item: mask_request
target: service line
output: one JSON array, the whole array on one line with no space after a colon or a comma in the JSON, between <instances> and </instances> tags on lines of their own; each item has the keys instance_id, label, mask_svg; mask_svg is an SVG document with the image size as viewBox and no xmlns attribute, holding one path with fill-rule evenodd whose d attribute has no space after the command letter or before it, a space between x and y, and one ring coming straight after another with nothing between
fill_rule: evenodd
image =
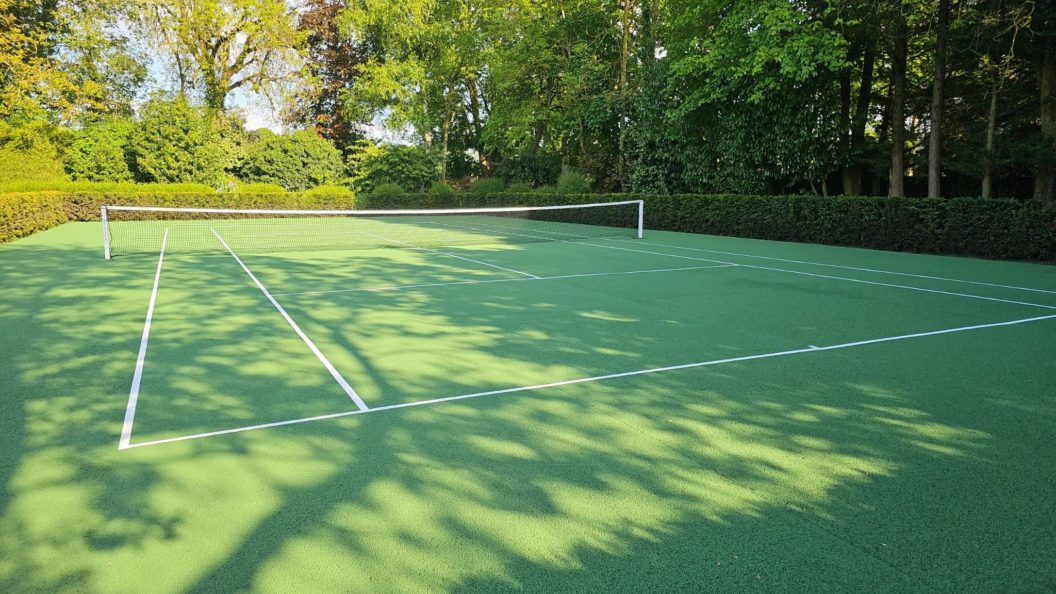
<instances>
[{"instance_id":1,"label":"service line","mask_svg":"<svg viewBox=\"0 0 1056 594\"><path fill-rule=\"evenodd\" d=\"M788 350L645 369L558 381L548 383L478 392L474 393L376 407L368 410L354 410L235 428L142 442L128 446L133 448L151 446L245 432L377 412L430 405L447 402L536 390L621 378L764 359L853 348L869 345L907 340L993 328L1025 324L1047 320L1056 319L1056 314L1000 322L967 326L848 342L826 346L812 346Z\"/></svg>"}]
</instances>

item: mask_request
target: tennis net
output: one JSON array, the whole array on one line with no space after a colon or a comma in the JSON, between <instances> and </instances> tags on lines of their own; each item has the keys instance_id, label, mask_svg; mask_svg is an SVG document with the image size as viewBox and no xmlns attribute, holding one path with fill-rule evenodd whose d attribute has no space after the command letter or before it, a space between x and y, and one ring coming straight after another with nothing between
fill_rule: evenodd
<instances>
[{"instance_id":1,"label":"tennis net","mask_svg":"<svg viewBox=\"0 0 1056 594\"><path fill-rule=\"evenodd\" d=\"M104 253L105 258L144 253L157 254L165 240L165 253L202 253L225 252L228 246L238 253L364 249L384 247L430 248L459 245L553 241L573 241L605 237L641 237L644 217L644 205L640 200L604 203L522 207L421 210L288 210L119 206L102 206Z\"/></svg>"}]
</instances>

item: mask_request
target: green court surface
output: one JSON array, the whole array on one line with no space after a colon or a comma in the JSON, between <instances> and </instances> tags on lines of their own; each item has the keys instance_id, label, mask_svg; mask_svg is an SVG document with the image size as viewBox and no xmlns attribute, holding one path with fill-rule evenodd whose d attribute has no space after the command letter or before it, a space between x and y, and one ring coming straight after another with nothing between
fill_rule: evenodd
<instances>
[{"instance_id":1,"label":"green court surface","mask_svg":"<svg viewBox=\"0 0 1056 594\"><path fill-rule=\"evenodd\" d=\"M73 223L0 247L0 592L398 592L577 591L1056 592L1056 267L648 231L646 237L534 242L470 241L447 247L245 253L235 243L210 253L154 252L103 260L98 223Z\"/></svg>"}]
</instances>

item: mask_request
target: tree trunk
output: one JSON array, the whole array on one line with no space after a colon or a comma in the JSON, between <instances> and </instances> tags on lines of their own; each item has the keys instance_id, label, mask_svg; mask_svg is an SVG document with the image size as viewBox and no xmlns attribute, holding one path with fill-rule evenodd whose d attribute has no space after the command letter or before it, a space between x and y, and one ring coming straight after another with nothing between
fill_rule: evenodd
<instances>
[{"instance_id":1,"label":"tree trunk","mask_svg":"<svg viewBox=\"0 0 1056 594\"><path fill-rule=\"evenodd\" d=\"M891 106L891 158L890 177L888 197L904 197L904 189L905 95L907 51L907 33L905 16L902 12L903 2L897 2L895 7L894 24L894 47L892 57Z\"/></svg>"},{"instance_id":2,"label":"tree trunk","mask_svg":"<svg viewBox=\"0 0 1056 594\"><path fill-rule=\"evenodd\" d=\"M1041 32L1042 53L1038 70L1038 75L1040 102L1040 127L1044 146L1049 147L1048 154L1042 154L1043 161L1039 164L1035 179L1034 198L1051 202L1056 200L1056 163L1052 154L1053 148L1056 148L1056 31L1053 31L1053 17L1041 17L1042 24L1034 29Z\"/></svg>"},{"instance_id":3,"label":"tree trunk","mask_svg":"<svg viewBox=\"0 0 1056 594\"><path fill-rule=\"evenodd\" d=\"M872 44L874 40L870 39L863 56L862 76L851 129L850 142L850 154L853 161L847 169L849 176L845 178L844 193L851 195L861 195L863 188L863 169L859 161L865 144L865 130L870 108L875 60L875 49Z\"/></svg>"},{"instance_id":4,"label":"tree trunk","mask_svg":"<svg viewBox=\"0 0 1056 594\"><path fill-rule=\"evenodd\" d=\"M935 67L931 106L931 131L929 137L928 163L929 167L928 180L928 198L939 198L941 191L941 161L942 139L944 92L947 56L946 47L949 23L950 0L939 0L935 53Z\"/></svg>"},{"instance_id":5,"label":"tree trunk","mask_svg":"<svg viewBox=\"0 0 1056 594\"><path fill-rule=\"evenodd\" d=\"M619 103L618 126L619 131L618 140L617 175L621 190L624 189L626 176L625 141L626 134L628 70L631 31L630 24L630 11L632 0L623 0L622 23L622 49L620 59L620 69L618 83L618 93Z\"/></svg>"},{"instance_id":6,"label":"tree trunk","mask_svg":"<svg viewBox=\"0 0 1056 594\"><path fill-rule=\"evenodd\" d=\"M423 129L421 130L424 147L430 150L432 147L432 127L430 119L430 106L428 97L428 93L423 84L421 91L423 106L424 120Z\"/></svg>"},{"instance_id":7,"label":"tree trunk","mask_svg":"<svg viewBox=\"0 0 1056 594\"><path fill-rule=\"evenodd\" d=\"M490 162L483 146L480 101L477 87L475 77L472 76L467 79L466 84L469 94L470 108L473 121L472 123L475 137L473 145L477 151L482 174L486 177L490 174Z\"/></svg>"},{"instance_id":8,"label":"tree trunk","mask_svg":"<svg viewBox=\"0 0 1056 594\"><path fill-rule=\"evenodd\" d=\"M839 82L840 114L839 118L840 132L840 145L845 162L841 172L843 192L844 195L853 195L849 188L850 180L850 159L851 93L851 70L849 66L839 75Z\"/></svg>"},{"instance_id":9,"label":"tree trunk","mask_svg":"<svg viewBox=\"0 0 1056 594\"><path fill-rule=\"evenodd\" d=\"M441 163L441 170L440 181L447 182L447 167L450 130L450 118L446 116L442 126L442 140Z\"/></svg>"},{"instance_id":10,"label":"tree trunk","mask_svg":"<svg viewBox=\"0 0 1056 594\"><path fill-rule=\"evenodd\" d=\"M992 197L993 173L993 152L997 121L998 91L996 85L991 94L988 115L985 148L984 167L981 188L981 194L984 199Z\"/></svg>"}]
</instances>

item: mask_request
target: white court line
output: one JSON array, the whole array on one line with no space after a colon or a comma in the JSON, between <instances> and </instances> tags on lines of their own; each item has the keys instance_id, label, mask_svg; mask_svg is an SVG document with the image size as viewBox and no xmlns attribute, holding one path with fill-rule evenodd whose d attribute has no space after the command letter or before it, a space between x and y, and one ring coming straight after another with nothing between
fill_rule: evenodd
<instances>
[{"instance_id":1,"label":"white court line","mask_svg":"<svg viewBox=\"0 0 1056 594\"><path fill-rule=\"evenodd\" d=\"M129 448L130 444L135 412L138 400L153 314L155 306L169 230L167 227L164 232L150 298L147 311L139 350L136 362L119 443L119 450Z\"/></svg>"},{"instance_id":2,"label":"white court line","mask_svg":"<svg viewBox=\"0 0 1056 594\"><path fill-rule=\"evenodd\" d=\"M370 409L356 392L286 311L220 235L210 226L211 230L217 238L282 316L295 332L305 343L355 404L359 410L364 412Z\"/></svg>"},{"instance_id":3,"label":"white court line","mask_svg":"<svg viewBox=\"0 0 1056 594\"><path fill-rule=\"evenodd\" d=\"M399 285L345 289L294 292L272 293L276 296L332 294L336 293L392 291L419 288L495 283L518 282L527 282L539 280L558 280L563 279L651 273L699 270L740 266L736 264L718 264L716 265L673 268L610 272L576 274L552 276L546 276L531 278L526 277L444 282L407 285Z\"/></svg>"},{"instance_id":4,"label":"white court line","mask_svg":"<svg viewBox=\"0 0 1056 594\"><path fill-rule=\"evenodd\" d=\"M362 234L400 245L419 250L436 253L442 255L467 261L497 269L537 279L541 277L525 272L500 266L486 262L465 257L434 249L420 246L369 233Z\"/></svg>"},{"instance_id":5,"label":"white court line","mask_svg":"<svg viewBox=\"0 0 1056 594\"><path fill-rule=\"evenodd\" d=\"M737 266L745 268L771 271L864 284L904 289L922 292L997 302L1056 310L1055 306L962 293L932 289L889 283L813 273L770 267L746 264L738 264ZM718 261L708 259L689 256L605 245L568 240L567 242L577 244L617 250L626 251L684 259L713 262Z\"/></svg>"},{"instance_id":6,"label":"white court line","mask_svg":"<svg viewBox=\"0 0 1056 594\"><path fill-rule=\"evenodd\" d=\"M458 225L450 223L444 223L434 222L434 224L469 230L485 230L489 229L502 231L509 235L519 236L552 241L558 241L575 244L591 246L606 249L612 249L673 257L698 261L712 262L720 264L735 265L734 263L712 259L638 250L613 246L596 244L577 240L569 239L565 240L549 237L509 231L509 228L500 226L475 225ZM566 234L560 234L587 239L594 239L587 236Z\"/></svg>"},{"instance_id":7,"label":"white court line","mask_svg":"<svg viewBox=\"0 0 1056 594\"><path fill-rule=\"evenodd\" d=\"M641 245L650 245L659 247L752 258L800 264L843 269L873 273L894 275L933 280L952 282L1049 294L1056 294L1056 290L1049 290L953 278L858 267L772 257L698 248L687 247L653 242L637 239L625 239L604 237L599 239L605 241L616 241ZM573 238L589 238L582 235L546 230L536 230L537 232ZM511 228L498 225L480 225L497 230L508 230ZM557 239L534 236L543 239Z\"/></svg>"},{"instance_id":8,"label":"white court line","mask_svg":"<svg viewBox=\"0 0 1056 594\"><path fill-rule=\"evenodd\" d=\"M528 391L620 378L755 360L851 348L868 345L999 327L1018 325L1045 320L1056 319L1056 314L1006 321L864 340L820 347L812 346L805 348L654 368L553 382L549 383L503 389L376 407L372 409L348 411L196 434L137 443L129 447L143 447L284 426L389 410L393 410L482 397Z\"/></svg>"},{"instance_id":9,"label":"white court line","mask_svg":"<svg viewBox=\"0 0 1056 594\"><path fill-rule=\"evenodd\" d=\"M1049 294L1056 294L1056 290L1049 290L953 278L858 267L849 266L764 256L688 247L637 240L630 240L614 238L601 238L607 241L616 241L649 245L660 247L753 258L815 266L835 268L873 273L895 275L926 279L960 283ZM555 232L545 231L550 234Z\"/></svg>"}]
</instances>

